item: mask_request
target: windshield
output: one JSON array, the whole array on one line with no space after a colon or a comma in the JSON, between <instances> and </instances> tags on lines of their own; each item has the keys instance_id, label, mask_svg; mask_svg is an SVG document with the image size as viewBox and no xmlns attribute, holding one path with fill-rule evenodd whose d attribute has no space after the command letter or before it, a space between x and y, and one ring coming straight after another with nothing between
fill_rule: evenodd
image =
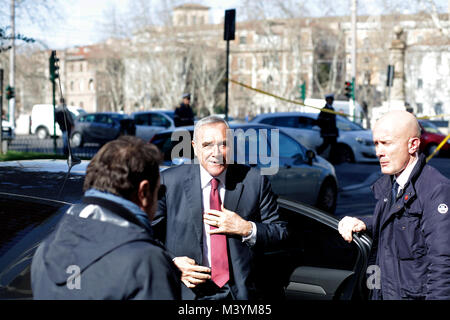
<instances>
[{"instance_id":1,"label":"windshield","mask_svg":"<svg viewBox=\"0 0 450 320\"><path fill-rule=\"evenodd\" d=\"M162 113L166 114L168 116L172 119L174 119L174 111L162 111Z\"/></svg>"}]
</instances>

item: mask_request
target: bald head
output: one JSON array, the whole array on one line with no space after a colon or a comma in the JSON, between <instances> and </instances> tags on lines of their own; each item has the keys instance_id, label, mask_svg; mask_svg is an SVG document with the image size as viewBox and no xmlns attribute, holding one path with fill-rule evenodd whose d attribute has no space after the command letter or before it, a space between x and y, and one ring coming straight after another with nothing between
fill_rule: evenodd
<instances>
[{"instance_id":1,"label":"bald head","mask_svg":"<svg viewBox=\"0 0 450 320\"><path fill-rule=\"evenodd\" d=\"M384 174L394 175L399 175L411 163L416 159L420 143L420 128L417 119L411 113L404 111L391 111L379 119L376 123L373 129L373 138L376 150L377 157L379 158L381 169Z\"/></svg>"},{"instance_id":2,"label":"bald head","mask_svg":"<svg viewBox=\"0 0 450 320\"><path fill-rule=\"evenodd\" d=\"M397 111L392 111L382 116L376 123L374 127L374 131L380 128L390 131L392 135L400 138L404 137L411 138L415 137L420 138L420 127L417 120L415 116L409 112L401 110L395 110Z\"/></svg>"}]
</instances>

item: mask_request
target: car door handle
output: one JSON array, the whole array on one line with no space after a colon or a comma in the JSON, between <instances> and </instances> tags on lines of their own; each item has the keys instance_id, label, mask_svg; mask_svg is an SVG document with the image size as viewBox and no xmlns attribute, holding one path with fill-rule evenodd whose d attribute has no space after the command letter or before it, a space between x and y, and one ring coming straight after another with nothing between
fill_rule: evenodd
<instances>
[{"instance_id":1,"label":"car door handle","mask_svg":"<svg viewBox=\"0 0 450 320\"><path fill-rule=\"evenodd\" d=\"M292 168L291 167L291 165L286 164L284 167L288 169Z\"/></svg>"}]
</instances>

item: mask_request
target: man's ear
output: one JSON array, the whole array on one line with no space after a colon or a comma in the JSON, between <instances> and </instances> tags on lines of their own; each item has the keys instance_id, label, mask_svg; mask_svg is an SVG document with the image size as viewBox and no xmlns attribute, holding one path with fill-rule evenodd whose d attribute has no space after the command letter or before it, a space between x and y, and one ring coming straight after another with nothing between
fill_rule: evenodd
<instances>
[{"instance_id":1,"label":"man's ear","mask_svg":"<svg viewBox=\"0 0 450 320\"><path fill-rule=\"evenodd\" d=\"M194 141L193 139L191 143L193 148L194 154L196 156L197 156L196 149L196 145Z\"/></svg>"},{"instance_id":2,"label":"man's ear","mask_svg":"<svg viewBox=\"0 0 450 320\"><path fill-rule=\"evenodd\" d=\"M409 153L412 154L413 154L419 151L420 143L420 138L416 137L413 137L412 139L411 137L408 143Z\"/></svg>"},{"instance_id":3,"label":"man's ear","mask_svg":"<svg viewBox=\"0 0 450 320\"><path fill-rule=\"evenodd\" d=\"M138 197L139 205L141 208L145 208L151 205L152 198L150 195L150 184L148 180L142 180L139 185L138 192Z\"/></svg>"}]
</instances>

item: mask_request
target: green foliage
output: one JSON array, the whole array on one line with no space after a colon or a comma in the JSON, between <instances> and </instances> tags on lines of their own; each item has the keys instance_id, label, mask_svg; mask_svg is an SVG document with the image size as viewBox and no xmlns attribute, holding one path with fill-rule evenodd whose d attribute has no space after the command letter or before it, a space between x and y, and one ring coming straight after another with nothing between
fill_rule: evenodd
<instances>
[{"instance_id":1,"label":"green foliage","mask_svg":"<svg viewBox=\"0 0 450 320\"><path fill-rule=\"evenodd\" d=\"M67 156L55 154L51 154L32 152L9 151L5 154L0 154L0 161L7 161L22 160L43 159L65 159L68 157Z\"/></svg>"}]
</instances>

